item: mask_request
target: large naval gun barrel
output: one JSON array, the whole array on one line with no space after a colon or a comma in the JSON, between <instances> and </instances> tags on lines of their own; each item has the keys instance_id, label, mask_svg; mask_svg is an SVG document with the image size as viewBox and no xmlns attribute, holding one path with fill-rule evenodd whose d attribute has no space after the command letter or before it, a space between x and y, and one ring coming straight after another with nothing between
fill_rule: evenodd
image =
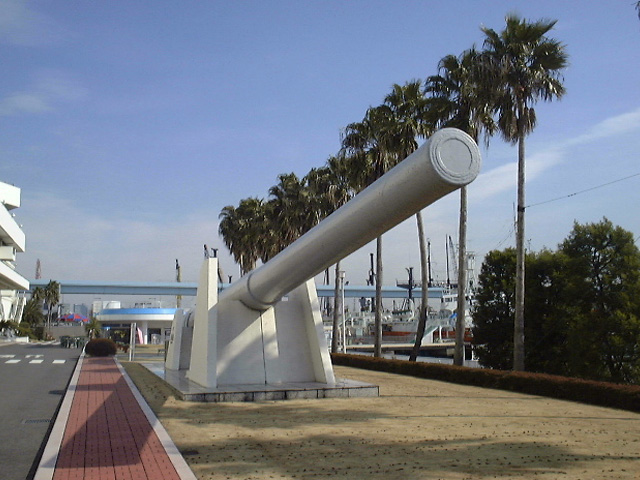
<instances>
[{"instance_id":1,"label":"large naval gun barrel","mask_svg":"<svg viewBox=\"0 0 640 480\"><path fill-rule=\"evenodd\" d=\"M457 129L445 128L437 132L417 150L270 260L243 277L221 293L220 299L239 300L248 307L257 310L264 310L275 304L287 293L414 214L451 192L468 184L476 178L479 172L481 160L477 145L469 135Z\"/></svg>"}]
</instances>

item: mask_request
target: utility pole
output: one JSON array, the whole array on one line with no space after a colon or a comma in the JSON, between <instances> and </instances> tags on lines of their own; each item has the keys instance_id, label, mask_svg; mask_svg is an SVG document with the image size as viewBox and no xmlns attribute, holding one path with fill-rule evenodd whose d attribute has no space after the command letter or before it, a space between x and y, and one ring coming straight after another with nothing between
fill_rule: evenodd
<instances>
[{"instance_id":1,"label":"utility pole","mask_svg":"<svg viewBox=\"0 0 640 480\"><path fill-rule=\"evenodd\" d=\"M176 273L176 282L180 283L181 281L181 268L179 264L178 260L177 258L175 263ZM177 295L176 298L176 306L177 308L181 308L182 295Z\"/></svg>"},{"instance_id":2,"label":"utility pole","mask_svg":"<svg viewBox=\"0 0 640 480\"><path fill-rule=\"evenodd\" d=\"M371 286L375 286L375 276L374 257L374 253L370 253L370 264L369 277L367 281L367 285ZM375 311L375 297L374 297L372 298L371 299L371 306L370 310L371 312Z\"/></svg>"},{"instance_id":3,"label":"utility pole","mask_svg":"<svg viewBox=\"0 0 640 480\"><path fill-rule=\"evenodd\" d=\"M429 239L427 239L427 253L428 275L428 287L432 287L433 285L432 267L431 262L431 243Z\"/></svg>"},{"instance_id":4,"label":"utility pole","mask_svg":"<svg viewBox=\"0 0 640 480\"><path fill-rule=\"evenodd\" d=\"M447 288L451 286L450 278L449 265L449 248L448 235L445 240L445 246L446 266L446 280Z\"/></svg>"}]
</instances>

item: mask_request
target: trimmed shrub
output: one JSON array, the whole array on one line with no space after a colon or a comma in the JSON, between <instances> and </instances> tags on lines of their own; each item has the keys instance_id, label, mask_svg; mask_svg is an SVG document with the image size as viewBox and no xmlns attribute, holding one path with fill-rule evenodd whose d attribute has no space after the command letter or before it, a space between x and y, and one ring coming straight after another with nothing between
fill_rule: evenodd
<instances>
[{"instance_id":1,"label":"trimmed shrub","mask_svg":"<svg viewBox=\"0 0 640 480\"><path fill-rule=\"evenodd\" d=\"M111 356L115 355L117 350L116 345L111 339L101 338L96 339L92 339L86 344L85 349L85 354L96 357L102 357Z\"/></svg>"},{"instance_id":2,"label":"trimmed shrub","mask_svg":"<svg viewBox=\"0 0 640 480\"><path fill-rule=\"evenodd\" d=\"M37 339L36 335L33 330L30 324L26 322L21 322L18 327L17 330L17 336L27 336L31 339L33 340Z\"/></svg>"},{"instance_id":3,"label":"trimmed shrub","mask_svg":"<svg viewBox=\"0 0 640 480\"><path fill-rule=\"evenodd\" d=\"M578 402L589 404L640 412L640 385L624 385L537 373L507 371L418 362L411 362L404 360L392 360L361 355L341 354L331 354L333 364L412 376L428 379L488 388L493 388Z\"/></svg>"}]
</instances>

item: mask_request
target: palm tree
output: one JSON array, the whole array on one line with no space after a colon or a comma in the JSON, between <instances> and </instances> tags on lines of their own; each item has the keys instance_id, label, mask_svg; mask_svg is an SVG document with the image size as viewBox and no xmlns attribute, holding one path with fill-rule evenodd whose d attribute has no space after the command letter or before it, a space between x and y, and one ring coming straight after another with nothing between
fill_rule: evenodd
<instances>
[{"instance_id":1,"label":"palm tree","mask_svg":"<svg viewBox=\"0 0 640 480\"><path fill-rule=\"evenodd\" d=\"M315 225L323 218L348 200L348 194L343 191L346 180L339 178L331 169L331 165L320 168L313 169L301 180L293 173L279 175L277 184L269 189L270 198L266 201L254 197L241 200L238 207L230 206L224 207L219 215L219 234L241 269L241 275L255 268L257 260L265 262L282 250Z\"/></svg>"},{"instance_id":2,"label":"palm tree","mask_svg":"<svg viewBox=\"0 0 640 480\"><path fill-rule=\"evenodd\" d=\"M349 200L352 194L345 172L344 162L342 158L332 156L328 161L326 166L310 170L301 180L294 173L278 175L279 183L269 189L269 193L271 197L266 204L269 208L268 216L277 239L273 239L271 243L278 246L278 250L284 248ZM334 332L337 332L338 314L342 309L334 303ZM337 335L332 336L332 351L337 352ZM340 262L336 263L336 279L340 268ZM336 293L334 297L334 302L338 301L339 297Z\"/></svg>"},{"instance_id":3,"label":"palm tree","mask_svg":"<svg viewBox=\"0 0 640 480\"><path fill-rule=\"evenodd\" d=\"M309 187L313 193L313 198L320 203L316 208L324 216L328 216L347 202L353 195L353 189L349 180L349 174L348 161L343 156L333 156L328 159L325 167L311 172L307 175ZM333 322L331 352L335 354L338 350L338 338L337 334L340 316L342 312L341 297L339 289L340 285L340 260L335 264L334 289Z\"/></svg>"},{"instance_id":4,"label":"palm tree","mask_svg":"<svg viewBox=\"0 0 640 480\"><path fill-rule=\"evenodd\" d=\"M44 308L44 304L43 304L45 296L44 289L43 287L35 287L32 292L31 295L31 299L33 299L39 302L40 302L41 309L42 308Z\"/></svg>"},{"instance_id":5,"label":"palm tree","mask_svg":"<svg viewBox=\"0 0 640 480\"><path fill-rule=\"evenodd\" d=\"M427 78L425 90L430 96L430 110L438 127L453 127L466 131L477 143L481 133L484 132L486 143L496 127L491 112L490 88L482 82L478 52L473 47L459 56L447 55L439 61L439 74ZM467 219L467 187L463 186L460 190L458 277L457 281L458 295L456 326L456 342L454 360L455 365L463 365L466 298L466 241ZM421 338L416 338L413 355L417 355ZM424 328L419 327L419 333L424 334Z\"/></svg>"},{"instance_id":6,"label":"palm tree","mask_svg":"<svg viewBox=\"0 0 640 480\"><path fill-rule=\"evenodd\" d=\"M362 122L352 123L346 127L342 140L342 152L348 158L351 165L352 183L356 191L360 191L376 180L397 163L397 157L394 153L395 140L392 134L392 113L390 108L384 104L380 106L368 109ZM382 357L382 286L383 278L382 255L382 235L376 239L376 278L375 323L375 337L374 356Z\"/></svg>"},{"instance_id":7,"label":"palm tree","mask_svg":"<svg viewBox=\"0 0 640 480\"><path fill-rule=\"evenodd\" d=\"M33 327L40 325L44 320L44 316L42 312L42 302L41 297L39 292L44 292L40 287L36 287L31 297L25 304L22 317L22 321L27 323Z\"/></svg>"},{"instance_id":8,"label":"palm tree","mask_svg":"<svg viewBox=\"0 0 640 480\"><path fill-rule=\"evenodd\" d=\"M260 199L251 197L240 201L238 207L228 206L224 207L220 214L219 232L225 244L233 256L235 261L240 265L241 274L245 274L255 268L256 262L264 252L266 241L265 242L266 223L264 202Z\"/></svg>"},{"instance_id":9,"label":"palm tree","mask_svg":"<svg viewBox=\"0 0 640 480\"><path fill-rule=\"evenodd\" d=\"M278 175L278 183L269 189L269 194L272 198L269 201L273 209L272 214L273 226L280 240L280 249L284 248L297 239L317 222L317 217L309 207L311 202L305 179L299 179L295 173Z\"/></svg>"},{"instance_id":10,"label":"palm tree","mask_svg":"<svg viewBox=\"0 0 640 480\"><path fill-rule=\"evenodd\" d=\"M53 311L54 307L59 303L60 299L60 284L56 281L52 280L47 283L44 289L43 295L43 299L47 307L47 321L49 328L51 325Z\"/></svg>"},{"instance_id":11,"label":"palm tree","mask_svg":"<svg viewBox=\"0 0 640 480\"><path fill-rule=\"evenodd\" d=\"M400 161L407 157L418 148L420 139L425 140L433 131L433 125L430 114L428 101L423 92L421 80L413 80L402 85L396 84L392 85L392 92L385 97L384 104L389 107L392 115L391 120L393 122L391 126L395 140L394 150Z\"/></svg>"},{"instance_id":12,"label":"palm tree","mask_svg":"<svg viewBox=\"0 0 640 480\"><path fill-rule=\"evenodd\" d=\"M97 319L92 316L89 323L85 324L85 330L89 339L100 338L101 332L101 326Z\"/></svg>"},{"instance_id":13,"label":"palm tree","mask_svg":"<svg viewBox=\"0 0 640 480\"><path fill-rule=\"evenodd\" d=\"M241 244L241 232L240 221L236 207L229 205L224 207L219 215L220 222L219 223L218 231L228 249L234 258L235 262L240 265L242 271L244 248Z\"/></svg>"},{"instance_id":14,"label":"palm tree","mask_svg":"<svg viewBox=\"0 0 640 480\"><path fill-rule=\"evenodd\" d=\"M394 83L391 93L385 97L385 103L392 111L398 140L397 144L399 160L406 158L418 148L418 139L424 139L433 132L435 123L431 121L432 115L429 108L429 103L422 90L422 81L414 80L402 86ZM426 244L422 212L416 212L421 271L421 305L415 345L410 357L410 361L415 361L418 354L428 315L428 264Z\"/></svg>"},{"instance_id":15,"label":"palm tree","mask_svg":"<svg viewBox=\"0 0 640 480\"><path fill-rule=\"evenodd\" d=\"M420 81L414 80L402 86L397 84L392 87L392 92L386 96L383 104L368 110L362 122L350 124L345 130L342 142L343 152L348 154L352 165L352 172L357 173L351 178L356 190L360 190L379 178L391 168L404 159L417 149L419 137L425 138L433 129L428 121L428 112ZM382 256L382 235L376 239L376 267L375 352L375 356L381 356L382 329L381 290L383 279ZM425 243L420 213L417 217L421 245ZM426 272L426 249L421 249L423 261L423 271Z\"/></svg>"},{"instance_id":16,"label":"palm tree","mask_svg":"<svg viewBox=\"0 0 640 480\"><path fill-rule=\"evenodd\" d=\"M313 226L318 223L329 214L331 213L331 205L329 199L329 191L331 187L331 171L327 165L317 168L313 168L303 177L302 181L305 186L309 209L308 216L309 226Z\"/></svg>"},{"instance_id":17,"label":"palm tree","mask_svg":"<svg viewBox=\"0 0 640 480\"><path fill-rule=\"evenodd\" d=\"M514 327L514 356L513 369L519 371L524 370L524 289L525 273L524 269L525 207L525 136L532 132L536 124L536 116L533 106L538 100L550 101L561 97L565 92L561 77L561 71L567 64L567 54L562 44L546 35L554 26L556 21L543 20L531 23L513 14L506 17L506 27L500 34L489 28L481 28L485 35L483 58L483 63L486 68L487 77L495 86L495 106L500 133L505 140L518 145L517 219L516 230L516 250L517 254L516 277L516 305Z\"/></svg>"}]
</instances>

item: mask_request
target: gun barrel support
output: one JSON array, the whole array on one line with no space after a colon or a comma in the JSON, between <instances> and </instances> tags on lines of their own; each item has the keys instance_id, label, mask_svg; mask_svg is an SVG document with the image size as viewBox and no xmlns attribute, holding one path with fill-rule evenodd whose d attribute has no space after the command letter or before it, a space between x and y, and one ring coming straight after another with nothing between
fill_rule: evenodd
<instances>
[{"instance_id":1,"label":"gun barrel support","mask_svg":"<svg viewBox=\"0 0 640 480\"><path fill-rule=\"evenodd\" d=\"M276 303L291 290L424 208L451 192L472 182L479 173L481 158L477 145L469 135L457 129L447 128L438 131L416 151L269 261L243 277L221 293L220 299L239 300L248 307L257 310L264 310Z\"/></svg>"}]
</instances>

